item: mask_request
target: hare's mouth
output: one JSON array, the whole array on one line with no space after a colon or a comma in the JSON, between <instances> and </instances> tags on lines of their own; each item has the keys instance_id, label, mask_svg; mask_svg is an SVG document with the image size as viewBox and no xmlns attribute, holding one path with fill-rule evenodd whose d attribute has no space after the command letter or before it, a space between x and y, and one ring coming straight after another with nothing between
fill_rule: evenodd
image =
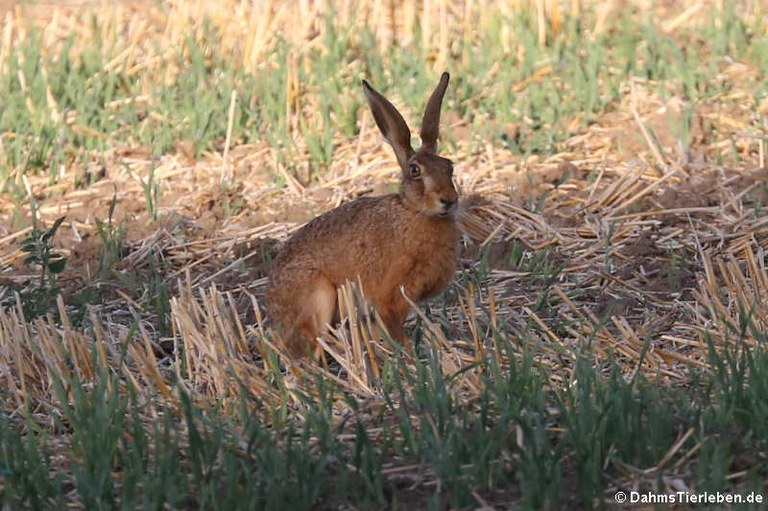
<instances>
[{"instance_id":1,"label":"hare's mouth","mask_svg":"<svg viewBox=\"0 0 768 511\"><path fill-rule=\"evenodd\" d=\"M441 200L441 210L437 214L438 217L443 218L452 218L455 216L456 208L456 201L447 201Z\"/></svg>"}]
</instances>

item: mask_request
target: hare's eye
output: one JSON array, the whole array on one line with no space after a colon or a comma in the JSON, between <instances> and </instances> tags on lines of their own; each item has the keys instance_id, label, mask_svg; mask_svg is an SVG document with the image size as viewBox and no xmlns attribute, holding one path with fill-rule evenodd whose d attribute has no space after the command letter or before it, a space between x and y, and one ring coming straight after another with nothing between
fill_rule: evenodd
<instances>
[{"instance_id":1,"label":"hare's eye","mask_svg":"<svg viewBox=\"0 0 768 511\"><path fill-rule=\"evenodd\" d=\"M413 163L412 163L409 168L409 174L411 178L418 178L421 174L421 169L417 164Z\"/></svg>"}]
</instances>

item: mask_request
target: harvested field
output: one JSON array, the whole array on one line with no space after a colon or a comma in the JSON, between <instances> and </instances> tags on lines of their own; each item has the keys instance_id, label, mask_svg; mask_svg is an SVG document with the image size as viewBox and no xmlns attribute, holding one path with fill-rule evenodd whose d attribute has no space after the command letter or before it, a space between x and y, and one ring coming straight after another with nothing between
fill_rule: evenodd
<instances>
[{"instance_id":1,"label":"harvested field","mask_svg":"<svg viewBox=\"0 0 768 511\"><path fill-rule=\"evenodd\" d=\"M691 504L680 496L707 492L768 498L767 277L768 14L760 2L635 1L385 2L268 2L170 2L84 2L6 7L0 42L0 419L0 501L3 507L342 509L622 509L617 492L675 496L680 510ZM443 107L442 154L454 159L464 233L460 267L445 293L415 310L407 326L417 357L375 336L376 315L361 309L354 285L341 291L342 326L321 340L320 360L292 361L282 353L263 318L263 295L270 264L281 243L307 220L348 200L397 190L398 168L363 101L360 79L367 78L398 105L412 125L443 68L453 74Z\"/></svg>"}]
</instances>

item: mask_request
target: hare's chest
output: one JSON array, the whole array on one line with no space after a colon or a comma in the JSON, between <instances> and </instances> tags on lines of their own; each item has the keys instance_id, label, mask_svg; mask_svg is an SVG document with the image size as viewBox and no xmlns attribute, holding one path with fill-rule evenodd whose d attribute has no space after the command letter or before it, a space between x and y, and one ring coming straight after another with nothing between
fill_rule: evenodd
<instances>
[{"instance_id":1,"label":"hare's chest","mask_svg":"<svg viewBox=\"0 0 768 511\"><path fill-rule=\"evenodd\" d=\"M435 261L430 265L415 271L417 274L421 274L423 278L419 283L413 293L417 301L425 300L433 297L441 293L448 285L454 273L455 266L454 261L446 258L440 261ZM438 267L437 262L442 263Z\"/></svg>"},{"instance_id":2,"label":"hare's chest","mask_svg":"<svg viewBox=\"0 0 768 511\"><path fill-rule=\"evenodd\" d=\"M415 242L410 247L406 274L404 280L410 282L410 294L418 301L430 298L440 293L448 284L453 276L457 264L458 242L457 235L453 229L446 229L440 236L431 238L427 236L412 238Z\"/></svg>"}]
</instances>

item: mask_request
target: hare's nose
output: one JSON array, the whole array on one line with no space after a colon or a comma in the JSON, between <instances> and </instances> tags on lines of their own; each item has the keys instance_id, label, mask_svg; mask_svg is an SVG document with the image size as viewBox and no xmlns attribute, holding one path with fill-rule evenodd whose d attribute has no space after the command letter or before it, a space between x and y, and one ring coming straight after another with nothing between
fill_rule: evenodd
<instances>
[{"instance_id":1,"label":"hare's nose","mask_svg":"<svg viewBox=\"0 0 768 511\"><path fill-rule=\"evenodd\" d=\"M440 201L443 206L445 210L449 210L455 205L456 201L455 199L451 198L446 198L442 197L441 196Z\"/></svg>"}]
</instances>

